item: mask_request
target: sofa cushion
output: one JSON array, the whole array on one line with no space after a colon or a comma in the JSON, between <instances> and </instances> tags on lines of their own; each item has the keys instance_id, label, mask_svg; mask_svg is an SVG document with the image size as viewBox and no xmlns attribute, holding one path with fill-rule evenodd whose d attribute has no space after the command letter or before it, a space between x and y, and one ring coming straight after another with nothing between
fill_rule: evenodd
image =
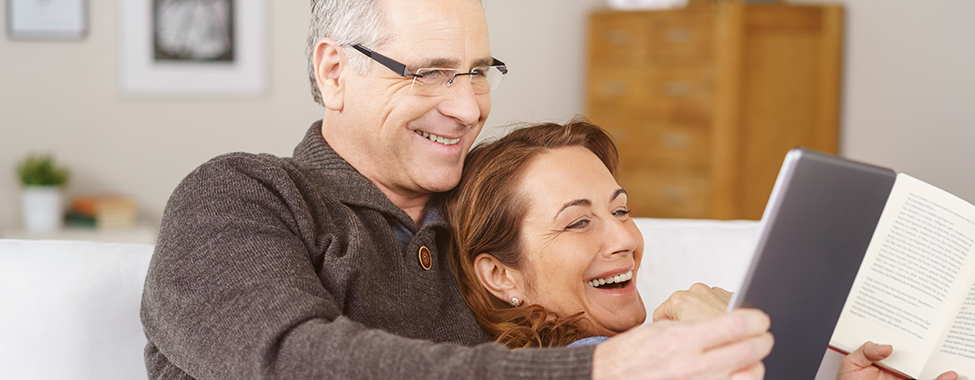
<instances>
[{"instance_id":1,"label":"sofa cushion","mask_svg":"<svg viewBox=\"0 0 975 380\"><path fill-rule=\"evenodd\" d=\"M759 223L754 221L735 221L634 218L644 237L644 253L640 271L637 278L637 285L648 311L648 320L655 308L665 301L674 292L687 289L698 282L736 292L740 286L751 260L758 231Z\"/></svg>"},{"instance_id":2,"label":"sofa cushion","mask_svg":"<svg viewBox=\"0 0 975 380\"><path fill-rule=\"evenodd\" d=\"M143 379L147 378L142 353L146 342L138 315L143 285L153 247L139 244L115 244L61 241L0 240L0 355L0 377L11 379Z\"/></svg>"}]
</instances>

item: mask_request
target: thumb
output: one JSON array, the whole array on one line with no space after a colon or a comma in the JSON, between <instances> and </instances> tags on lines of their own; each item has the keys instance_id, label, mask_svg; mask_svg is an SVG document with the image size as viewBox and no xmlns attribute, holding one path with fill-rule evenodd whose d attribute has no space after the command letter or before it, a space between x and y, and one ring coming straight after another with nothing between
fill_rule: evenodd
<instances>
[{"instance_id":1,"label":"thumb","mask_svg":"<svg viewBox=\"0 0 975 380\"><path fill-rule=\"evenodd\" d=\"M867 342L862 346L864 357L872 363L878 361L885 359L891 355L893 351L893 347L890 345L882 345L871 342Z\"/></svg>"},{"instance_id":2,"label":"thumb","mask_svg":"<svg viewBox=\"0 0 975 380\"><path fill-rule=\"evenodd\" d=\"M866 342L855 351L845 357L842 361L844 366L848 368L865 368L872 365L875 362L885 359L891 355L893 351L893 347L890 345L881 345L871 342Z\"/></svg>"}]
</instances>

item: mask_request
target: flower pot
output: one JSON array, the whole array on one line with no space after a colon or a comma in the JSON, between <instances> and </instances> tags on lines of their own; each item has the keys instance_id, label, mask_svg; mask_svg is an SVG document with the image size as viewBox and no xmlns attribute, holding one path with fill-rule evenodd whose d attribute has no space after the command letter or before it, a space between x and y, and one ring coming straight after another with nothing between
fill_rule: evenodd
<instances>
[{"instance_id":1,"label":"flower pot","mask_svg":"<svg viewBox=\"0 0 975 380\"><path fill-rule=\"evenodd\" d=\"M31 232L48 232L55 231L61 228L63 224L63 200L62 187L58 186L24 186L22 194L22 209L24 226L26 231Z\"/></svg>"}]
</instances>

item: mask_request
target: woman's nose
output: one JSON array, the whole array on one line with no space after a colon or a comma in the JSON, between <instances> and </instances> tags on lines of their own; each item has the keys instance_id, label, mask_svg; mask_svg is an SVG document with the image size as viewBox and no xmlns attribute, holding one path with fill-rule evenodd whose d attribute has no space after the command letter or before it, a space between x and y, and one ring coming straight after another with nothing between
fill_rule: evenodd
<instances>
[{"instance_id":1,"label":"woman's nose","mask_svg":"<svg viewBox=\"0 0 975 380\"><path fill-rule=\"evenodd\" d=\"M609 255L622 255L631 253L636 249L639 244L639 236L627 226L625 221L613 218L611 222L607 224L607 231L602 235L606 238L607 249L604 251Z\"/></svg>"}]
</instances>

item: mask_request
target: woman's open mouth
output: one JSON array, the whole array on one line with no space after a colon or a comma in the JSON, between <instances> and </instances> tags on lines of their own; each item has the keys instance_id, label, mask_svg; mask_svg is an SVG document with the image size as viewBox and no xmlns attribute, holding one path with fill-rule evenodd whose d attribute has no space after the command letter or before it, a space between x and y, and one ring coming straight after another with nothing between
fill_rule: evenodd
<instances>
[{"instance_id":1,"label":"woman's open mouth","mask_svg":"<svg viewBox=\"0 0 975 380\"><path fill-rule=\"evenodd\" d=\"M632 270L625 273L604 278L599 278L588 281L588 284L598 289L621 289L627 287L633 276Z\"/></svg>"}]
</instances>

